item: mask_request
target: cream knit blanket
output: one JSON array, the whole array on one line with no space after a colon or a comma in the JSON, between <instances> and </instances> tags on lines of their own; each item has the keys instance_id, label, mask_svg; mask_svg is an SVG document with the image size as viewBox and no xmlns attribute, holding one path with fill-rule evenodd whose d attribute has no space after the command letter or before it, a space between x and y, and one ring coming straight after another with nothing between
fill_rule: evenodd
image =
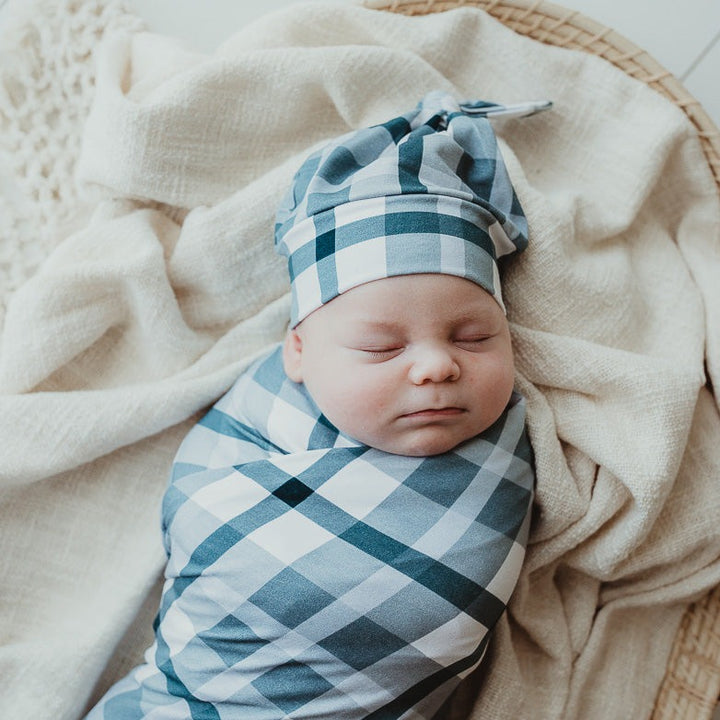
<instances>
[{"instance_id":1,"label":"cream knit blanket","mask_svg":"<svg viewBox=\"0 0 720 720\"><path fill-rule=\"evenodd\" d=\"M309 148L340 133L394 116L433 88L503 102L550 97L556 104L552 112L497 126L506 161L531 229L530 248L510 267L503 286L516 350L519 390L527 398L529 430L537 458L537 497L531 540L521 581L489 651L492 672L481 682L471 678L456 707L460 718L588 720L648 716L685 603L720 581L720 420L715 399L704 385L704 360L716 387L720 378L720 215L716 189L694 132L679 109L596 58L542 45L514 34L481 12L468 8L416 19L352 6L301 5L242 29L211 56L194 54L162 36L110 31L98 49L96 89L77 164L75 229L57 222L45 248L57 248L9 300L0 349L0 483L0 575L0 717L73 720L135 661L148 642L163 557L158 526L159 501L173 455L198 413L223 393L250 359L282 335L288 312L286 270L271 248L274 207ZM14 189L3 183L4 233L31 246L44 238L17 229L37 227L38 204L64 203L62 191L27 199L18 175ZM3 76L0 119L7 127L23 98L45 92L26 75L28 86ZM51 8L71 14L111 3L65 0L36 7L27 26L44 33ZM2 41L4 53L33 38L18 32ZM40 58L64 40L51 37L37 44ZM90 55L78 53L76 67L87 67Z\"/></svg>"}]
</instances>

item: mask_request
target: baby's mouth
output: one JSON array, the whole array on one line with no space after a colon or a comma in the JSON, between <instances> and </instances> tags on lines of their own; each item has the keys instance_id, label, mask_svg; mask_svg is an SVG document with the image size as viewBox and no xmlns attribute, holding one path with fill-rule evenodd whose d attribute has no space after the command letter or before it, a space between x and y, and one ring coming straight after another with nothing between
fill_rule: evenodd
<instances>
[{"instance_id":1,"label":"baby's mouth","mask_svg":"<svg viewBox=\"0 0 720 720\"><path fill-rule=\"evenodd\" d=\"M401 415L404 418L437 418L452 417L465 413L464 409L459 407L449 406L450 407L432 408L426 408Z\"/></svg>"}]
</instances>

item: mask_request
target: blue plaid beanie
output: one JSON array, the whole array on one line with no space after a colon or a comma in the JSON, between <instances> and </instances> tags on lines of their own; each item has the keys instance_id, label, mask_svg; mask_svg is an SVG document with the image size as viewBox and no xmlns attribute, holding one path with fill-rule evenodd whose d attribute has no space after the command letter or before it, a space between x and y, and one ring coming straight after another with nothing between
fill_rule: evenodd
<instances>
[{"instance_id":1,"label":"blue plaid beanie","mask_svg":"<svg viewBox=\"0 0 720 720\"><path fill-rule=\"evenodd\" d=\"M292 328L316 309L353 287L381 278L419 273L439 273L465 277L487 290L503 307L497 265L498 258L523 249L527 246L527 222L513 188L488 117L507 108L489 102L459 103L447 93L433 92L424 97L413 111L375 126L348 133L309 156L297 172L276 216L275 239L277 252L287 257L292 293L291 324Z\"/></svg>"}]
</instances>

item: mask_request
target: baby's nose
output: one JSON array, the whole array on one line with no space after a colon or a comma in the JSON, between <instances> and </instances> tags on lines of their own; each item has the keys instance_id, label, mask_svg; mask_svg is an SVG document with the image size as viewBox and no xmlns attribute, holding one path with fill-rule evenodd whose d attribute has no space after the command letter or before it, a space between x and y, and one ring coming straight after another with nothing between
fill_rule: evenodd
<instances>
[{"instance_id":1,"label":"baby's nose","mask_svg":"<svg viewBox=\"0 0 720 720\"><path fill-rule=\"evenodd\" d=\"M409 379L414 384L419 385L429 382L437 383L457 380L460 376L460 366L455 358L451 348L439 347L426 347L418 350L413 359L413 363L409 371Z\"/></svg>"}]
</instances>

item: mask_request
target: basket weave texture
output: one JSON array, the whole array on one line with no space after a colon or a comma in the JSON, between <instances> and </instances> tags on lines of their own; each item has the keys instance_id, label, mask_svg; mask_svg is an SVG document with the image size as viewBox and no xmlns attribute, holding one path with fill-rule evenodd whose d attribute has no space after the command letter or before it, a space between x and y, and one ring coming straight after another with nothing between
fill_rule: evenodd
<instances>
[{"instance_id":1,"label":"basket weave texture","mask_svg":"<svg viewBox=\"0 0 720 720\"><path fill-rule=\"evenodd\" d=\"M542 0L364 0L365 7L411 15L422 15L463 7L475 7L483 10L517 33L550 45L587 52L603 58L630 76L646 84L682 109L696 128L708 163L720 191L720 132L701 105L675 77L646 52L613 30L573 10ZM687 609L679 627L663 681L657 696L651 720L710 720L720 695L720 585Z\"/></svg>"}]
</instances>

